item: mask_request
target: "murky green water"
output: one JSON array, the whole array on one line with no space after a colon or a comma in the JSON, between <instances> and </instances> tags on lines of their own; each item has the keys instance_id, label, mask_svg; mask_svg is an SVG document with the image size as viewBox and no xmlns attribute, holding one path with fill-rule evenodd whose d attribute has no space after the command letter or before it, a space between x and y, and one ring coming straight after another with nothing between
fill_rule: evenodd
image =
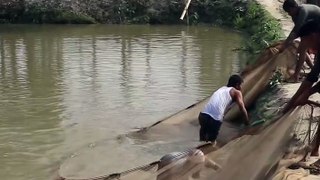
<instances>
[{"instance_id":1,"label":"murky green water","mask_svg":"<svg viewBox=\"0 0 320 180\"><path fill-rule=\"evenodd\" d=\"M224 84L230 74L239 71L242 57L239 53L231 50L240 46L241 36L228 30L210 27L158 26L121 26L99 25L83 26L63 25L0 25L0 135L0 173L1 179L10 180L22 180L33 179L38 180L49 179L56 170L60 163L73 154L94 146L100 149L95 156L101 156L101 160L113 165L116 163L108 160L108 155L116 151L131 153L132 161L124 163L128 166L140 157L130 150L130 141L115 138L135 128L149 125L208 96L214 89Z\"/></svg>"}]
</instances>

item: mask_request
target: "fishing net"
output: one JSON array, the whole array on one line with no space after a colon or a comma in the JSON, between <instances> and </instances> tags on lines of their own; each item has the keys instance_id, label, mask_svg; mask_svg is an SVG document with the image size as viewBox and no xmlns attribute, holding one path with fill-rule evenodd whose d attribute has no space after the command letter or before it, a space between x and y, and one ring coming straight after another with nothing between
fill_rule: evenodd
<instances>
[{"instance_id":1,"label":"fishing net","mask_svg":"<svg viewBox=\"0 0 320 180\"><path fill-rule=\"evenodd\" d=\"M199 127L197 118L199 113L207 102L208 98L150 126L135 132L131 132L126 136L136 141L143 141L143 143L158 141L184 142L186 147L195 147L203 152L204 156L193 158L187 155L189 150L176 154L179 158L164 167L159 165L160 161L119 173L97 177L92 179L156 179L160 180L163 176L165 180L176 179L222 179L227 180L235 177L239 180L260 179L266 177L270 177L278 170L277 163L285 154L292 140L294 132L301 140L307 136L302 131L310 127L298 117L302 108L298 108L283 115L277 111L272 112L272 116L267 119L248 129L238 125L241 121L241 114L237 106L233 107L225 116L225 121L222 125L218 139L217 138L218 145L207 144L199 146L199 143L194 143L198 136ZM281 54L276 54L272 53L271 48L279 46L281 44L276 44L264 51L260 56L255 64L249 66L243 71L242 76L244 79L243 90L245 105L251 105L263 93L268 86L275 72L279 71L284 79L290 77L295 67L296 61L296 50L299 43L295 42ZM216 162L222 169L211 168ZM279 98L277 102L280 107L279 102L284 103L285 99ZM80 178L70 178L61 176L65 179L82 179ZM303 111L306 115L309 111Z\"/></svg>"}]
</instances>

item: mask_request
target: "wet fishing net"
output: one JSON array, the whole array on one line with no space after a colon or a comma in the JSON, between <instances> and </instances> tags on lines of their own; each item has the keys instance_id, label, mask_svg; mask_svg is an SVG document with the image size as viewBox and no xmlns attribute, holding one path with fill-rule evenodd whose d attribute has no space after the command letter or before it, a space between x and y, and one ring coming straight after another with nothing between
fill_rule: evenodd
<instances>
[{"instance_id":1,"label":"wet fishing net","mask_svg":"<svg viewBox=\"0 0 320 180\"><path fill-rule=\"evenodd\" d=\"M98 177L88 178L77 177L74 171L72 177L68 177L68 173L62 168L59 170L61 179L137 179L141 180L146 179L168 180L173 179L235 179L242 180L271 178L280 168L278 161L283 158L292 142L293 137L304 146L312 141L315 132L310 133L310 129L315 129L315 125L310 125L298 116L301 111L308 115L311 111L304 108L299 108L282 115L279 108L264 110L269 112L269 116L259 119L257 123L249 129L239 125L242 118L238 107L234 107L226 114L224 123L221 128L219 136L215 145L209 144L199 145L195 140L198 136L199 125L197 119L199 113L208 100L208 98L150 126L128 134L127 136L135 141L151 142L156 141L184 142L187 147L194 147L183 151L171 154L173 161L163 165L163 159L146 165L137 167L130 170L112 174L106 170L106 175ZM281 44L276 44L264 51L257 60L255 64L249 66L243 71L242 76L244 80L243 88L244 100L246 105L251 105L267 88L275 72L280 72L283 79L289 78L295 68L296 60L296 52L298 44L296 41L290 47L280 54L274 54L271 48L279 46ZM278 98L273 106L282 106L286 99ZM190 150L200 149L203 154L190 155ZM295 92L278 92L286 94Z\"/></svg>"}]
</instances>

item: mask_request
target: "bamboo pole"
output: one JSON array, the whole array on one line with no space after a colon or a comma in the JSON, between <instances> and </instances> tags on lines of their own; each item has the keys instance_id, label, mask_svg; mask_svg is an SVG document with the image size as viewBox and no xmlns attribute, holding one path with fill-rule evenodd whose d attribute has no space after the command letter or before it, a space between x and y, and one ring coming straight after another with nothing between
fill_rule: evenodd
<instances>
[{"instance_id":1,"label":"bamboo pole","mask_svg":"<svg viewBox=\"0 0 320 180\"><path fill-rule=\"evenodd\" d=\"M187 11L191 1L192 0L188 0L183 12L180 18L182 20L183 20Z\"/></svg>"}]
</instances>

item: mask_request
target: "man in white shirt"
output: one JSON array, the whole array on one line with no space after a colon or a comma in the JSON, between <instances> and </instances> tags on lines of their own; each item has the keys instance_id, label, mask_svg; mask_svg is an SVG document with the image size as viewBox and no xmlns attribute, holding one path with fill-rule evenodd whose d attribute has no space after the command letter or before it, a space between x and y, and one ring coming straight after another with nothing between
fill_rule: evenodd
<instances>
[{"instance_id":1,"label":"man in white shirt","mask_svg":"<svg viewBox=\"0 0 320 180\"><path fill-rule=\"evenodd\" d=\"M200 137L200 141L213 142L215 141L219 133L220 128L226 111L233 102L237 103L239 107L241 112L245 115L245 124L249 126L249 121L248 114L243 101L243 97L241 91L241 86L244 80L238 75L232 75L229 79L227 85L220 88L213 93L209 101L204 108L202 112L201 111L198 118L201 127L199 133Z\"/></svg>"}]
</instances>

